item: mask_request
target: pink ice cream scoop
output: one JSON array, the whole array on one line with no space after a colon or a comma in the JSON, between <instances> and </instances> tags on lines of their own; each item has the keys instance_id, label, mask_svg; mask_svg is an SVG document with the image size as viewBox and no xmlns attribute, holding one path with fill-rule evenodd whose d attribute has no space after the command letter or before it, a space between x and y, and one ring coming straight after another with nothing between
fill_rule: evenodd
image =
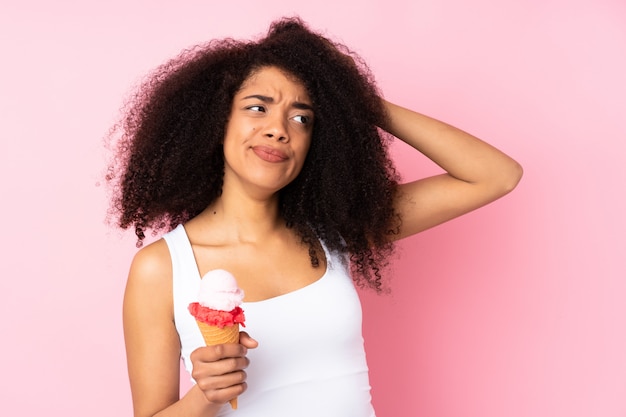
<instances>
[{"instance_id":1,"label":"pink ice cream scoop","mask_svg":"<svg viewBox=\"0 0 626 417\"><path fill-rule=\"evenodd\" d=\"M215 310L230 311L242 303L244 296L243 290L239 288L233 275L228 271L221 269L217 269L208 272L201 280L198 296L198 304Z\"/></svg>"}]
</instances>

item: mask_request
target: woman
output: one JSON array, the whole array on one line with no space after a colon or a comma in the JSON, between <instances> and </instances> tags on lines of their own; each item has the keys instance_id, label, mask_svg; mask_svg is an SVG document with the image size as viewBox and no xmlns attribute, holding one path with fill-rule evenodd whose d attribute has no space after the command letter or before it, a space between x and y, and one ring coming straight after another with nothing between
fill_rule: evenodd
<instances>
[{"instance_id":1,"label":"woman","mask_svg":"<svg viewBox=\"0 0 626 417\"><path fill-rule=\"evenodd\" d=\"M161 239L139 250L132 263L124 300L124 329L135 416L209 416L233 414L240 416L373 416L361 330L360 305L352 282L382 290L381 269L395 242L487 204L514 189L521 176L521 168L514 160L482 141L451 126L383 100L365 67L344 48L313 32L297 19L284 19L272 25L267 36L257 42L217 41L186 52L158 69L136 95L124 123L117 161L109 178L116 186L115 210L122 228L134 226L140 247L146 229L169 232ZM201 275L218 267L233 272L244 291L248 333L241 332L240 343L205 347L186 306L193 300ZM444 174L401 185L386 151L389 133L402 140L444 168ZM181 355L196 384L179 399L179 362ZM227 401L239 395L239 409L232 411Z\"/></svg>"}]
</instances>

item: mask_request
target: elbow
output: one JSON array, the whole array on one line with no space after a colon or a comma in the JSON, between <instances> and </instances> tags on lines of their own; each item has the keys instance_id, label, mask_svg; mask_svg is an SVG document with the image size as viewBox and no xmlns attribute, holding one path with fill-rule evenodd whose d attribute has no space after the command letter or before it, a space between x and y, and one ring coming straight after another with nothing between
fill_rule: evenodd
<instances>
[{"instance_id":1,"label":"elbow","mask_svg":"<svg viewBox=\"0 0 626 417\"><path fill-rule=\"evenodd\" d=\"M523 169L521 165L517 162L512 160L512 162L507 168L501 175L500 188L501 195L505 195L509 193L515 189L520 181L523 175Z\"/></svg>"}]
</instances>

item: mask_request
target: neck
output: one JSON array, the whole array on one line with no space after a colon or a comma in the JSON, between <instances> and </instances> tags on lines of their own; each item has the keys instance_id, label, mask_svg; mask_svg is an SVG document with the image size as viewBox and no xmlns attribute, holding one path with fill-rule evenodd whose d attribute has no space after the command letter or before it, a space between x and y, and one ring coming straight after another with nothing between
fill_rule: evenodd
<instances>
[{"instance_id":1,"label":"neck","mask_svg":"<svg viewBox=\"0 0 626 417\"><path fill-rule=\"evenodd\" d=\"M279 215L277 194L268 199L255 199L227 192L224 192L217 200L201 213L198 217L204 219L213 230L217 228L227 240L242 242L255 242L284 227L284 222Z\"/></svg>"}]
</instances>

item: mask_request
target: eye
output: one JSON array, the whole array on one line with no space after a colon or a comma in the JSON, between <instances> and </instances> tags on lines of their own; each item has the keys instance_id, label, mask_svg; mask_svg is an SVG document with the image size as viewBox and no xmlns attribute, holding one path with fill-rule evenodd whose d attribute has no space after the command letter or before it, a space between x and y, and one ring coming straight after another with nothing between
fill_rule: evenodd
<instances>
[{"instance_id":1,"label":"eye","mask_svg":"<svg viewBox=\"0 0 626 417\"><path fill-rule=\"evenodd\" d=\"M265 112L265 107L261 105L254 105L246 107L247 110L250 110L254 112Z\"/></svg>"},{"instance_id":2,"label":"eye","mask_svg":"<svg viewBox=\"0 0 626 417\"><path fill-rule=\"evenodd\" d=\"M307 124L310 123L311 118L309 116L303 115L298 115L292 118L294 120L299 123L303 124Z\"/></svg>"}]
</instances>

